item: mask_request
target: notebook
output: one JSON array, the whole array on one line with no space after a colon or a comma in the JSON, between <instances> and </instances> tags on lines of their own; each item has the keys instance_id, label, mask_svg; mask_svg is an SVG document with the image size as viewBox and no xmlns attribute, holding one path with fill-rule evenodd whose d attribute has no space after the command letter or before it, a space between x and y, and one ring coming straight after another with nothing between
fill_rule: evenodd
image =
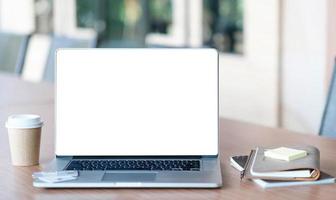
<instances>
[{"instance_id":1,"label":"notebook","mask_svg":"<svg viewBox=\"0 0 336 200\"><path fill-rule=\"evenodd\" d=\"M303 158L291 161L290 162L266 157L264 154L265 149L263 147L259 147L254 150L252 150L247 163L246 164L243 177L251 179L277 180L305 181L311 181L316 180L320 177L319 160L319 150L312 146L296 146L288 148L291 148L307 151L307 156Z\"/></svg>"},{"instance_id":2,"label":"notebook","mask_svg":"<svg viewBox=\"0 0 336 200\"><path fill-rule=\"evenodd\" d=\"M254 182L263 188L267 188L284 187L294 186L313 185L332 184L336 183L335 182L335 178L323 172L322 171L320 177L318 180L314 181L285 181L267 180L257 179L253 179L253 183Z\"/></svg>"},{"instance_id":3,"label":"notebook","mask_svg":"<svg viewBox=\"0 0 336 200\"><path fill-rule=\"evenodd\" d=\"M312 185L333 184L336 182L336 179L328 174L321 171L321 174L318 180L314 181L286 181L272 180L252 179L253 183L254 182L261 187L265 189L268 188L284 187L295 186ZM241 172L244 170L245 163L247 162L247 156L243 155L245 156L234 156L230 158L230 164L236 169Z\"/></svg>"}]
</instances>

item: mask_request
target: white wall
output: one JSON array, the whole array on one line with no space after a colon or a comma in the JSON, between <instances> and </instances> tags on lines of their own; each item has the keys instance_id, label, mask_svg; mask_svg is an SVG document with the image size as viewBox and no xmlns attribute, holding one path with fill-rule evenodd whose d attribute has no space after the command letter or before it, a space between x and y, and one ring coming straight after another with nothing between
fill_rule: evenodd
<instances>
[{"instance_id":1,"label":"white wall","mask_svg":"<svg viewBox=\"0 0 336 200\"><path fill-rule=\"evenodd\" d=\"M244 2L244 56L221 55L220 60L220 115L224 117L236 119L274 127L278 125L278 76L279 32L279 4L278 0L249 0Z\"/></svg>"},{"instance_id":2,"label":"white wall","mask_svg":"<svg viewBox=\"0 0 336 200\"><path fill-rule=\"evenodd\" d=\"M283 10L283 58L282 62L283 90L283 127L289 129L302 132L313 133L317 133L319 128L321 118L325 100L326 88L325 80L326 76L327 58L327 0L285 0Z\"/></svg>"},{"instance_id":3,"label":"white wall","mask_svg":"<svg viewBox=\"0 0 336 200\"><path fill-rule=\"evenodd\" d=\"M328 40L327 45L328 45L327 64L327 68L326 81L325 81L327 86L328 85L333 71L333 67L336 55L336 1L334 0L328 0L328 6L327 4L328 10L328 16L327 14L328 22Z\"/></svg>"},{"instance_id":4,"label":"white wall","mask_svg":"<svg viewBox=\"0 0 336 200\"><path fill-rule=\"evenodd\" d=\"M8 32L25 33L29 33L33 32L35 28L34 13L34 0L0 0L0 30L3 31Z\"/></svg>"}]
</instances>

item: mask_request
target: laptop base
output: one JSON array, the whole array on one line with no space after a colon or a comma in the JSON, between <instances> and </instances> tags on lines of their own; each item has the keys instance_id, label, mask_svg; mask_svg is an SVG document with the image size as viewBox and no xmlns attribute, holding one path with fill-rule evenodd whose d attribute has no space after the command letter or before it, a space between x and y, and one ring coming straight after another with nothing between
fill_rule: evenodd
<instances>
[{"instance_id":1,"label":"laptop base","mask_svg":"<svg viewBox=\"0 0 336 200\"><path fill-rule=\"evenodd\" d=\"M168 171L162 170L158 171L154 170L146 171L148 170L113 170L79 171L78 179L74 180L56 183L48 183L35 179L33 182L34 187L45 188L217 188L222 186L222 179L220 167L220 162L218 157L200 157L201 167L199 171ZM68 165L72 158L73 157L58 157L45 167L43 171L61 171Z\"/></svg>"}]
</instances>

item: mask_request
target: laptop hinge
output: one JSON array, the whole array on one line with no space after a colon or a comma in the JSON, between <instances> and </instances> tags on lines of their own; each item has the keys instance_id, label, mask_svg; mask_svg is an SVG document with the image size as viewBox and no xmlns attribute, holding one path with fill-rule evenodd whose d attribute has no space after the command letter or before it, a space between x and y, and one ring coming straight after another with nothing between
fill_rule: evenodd
<instances>
[{"instance_id":1,"label":"laptop hinge","mask_svg":"<svg viewBox=\"0 0 336 200\"><path fill-rule=\"evenodd\" d=\"M202 156L73 156L73 159L198 159L202 158Z\"/></svg>"}]
</instances>

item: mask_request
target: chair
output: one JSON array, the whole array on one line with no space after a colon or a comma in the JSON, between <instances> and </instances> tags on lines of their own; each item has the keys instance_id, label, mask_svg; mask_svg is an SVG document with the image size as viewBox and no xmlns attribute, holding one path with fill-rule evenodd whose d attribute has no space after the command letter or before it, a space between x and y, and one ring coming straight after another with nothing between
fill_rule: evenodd
<instances>
[{"instance_id":1,"label":"chair","mask_svg":"<svg viewBox=\"0 0 336 200\"><path fill-rule=\"evenodd\" d=\"M28 35L23 35L17 34L0 32L0 70L6 72L17 74L21 73L25 55L28 41L29 37Z\"/></svg>"},{"instance_id":2,"label":"chair","mask_svg":"<svg viewBox=\"0 0 336 200\"><path fill-rule=\"evenodd\" d=\"M330 83L328 95L325 108L322 119L319 134L322 136L324 136L336 138L336 57L331 81Z\"/></svg>"},{"instance_id":3,"label":"chair","mask_svg":"<svg viewBox=\"0 0 336 200\"><path fill-rule=\"evenodd\" d=\"M54 82L55 62L55 53L58 48L92 48L96 47L97 43L97 38L95 37L87 39L78 39L61 36L54 36L52 40L46 65L43 77L43 80L51 82Z\"/></svg>"}]
</instances>

